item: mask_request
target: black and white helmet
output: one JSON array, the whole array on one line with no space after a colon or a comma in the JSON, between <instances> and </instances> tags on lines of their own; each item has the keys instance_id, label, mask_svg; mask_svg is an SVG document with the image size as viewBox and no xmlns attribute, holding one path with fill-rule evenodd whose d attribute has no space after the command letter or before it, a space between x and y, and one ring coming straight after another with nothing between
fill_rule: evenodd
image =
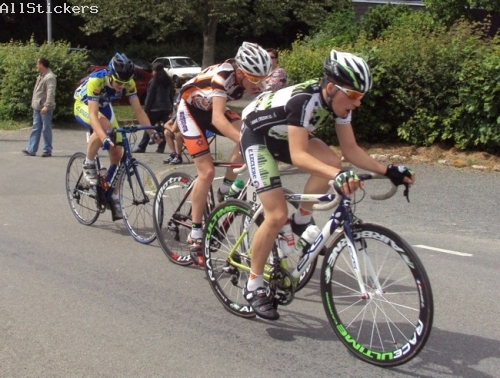
<instances>
[{"instance_id":1,"label":"black and white helmet","mask_svg":"<svg viewBox=\"0 0 500 378\"><path fill-rule=\"evenodd\" d=\"M338 85L348 85L361 92L366 93L372 88L373 80L369 67L365 61L365 60L350 53L332 50L323 65L323 73L334 80Z\"/></svg>"},{"instance_id":2,"label":"black and white helmet","mask_svg":"<svg viewBox=\"0 0 500 378\"><path fill-rule=\"evenodd\" d=\"M239 49L235 58L237 66L245 73L256 78L269 76L268 75L271 69L271 60L267 51L255 43L243 42L242 46Z\"/></svg>"}]
</instances>

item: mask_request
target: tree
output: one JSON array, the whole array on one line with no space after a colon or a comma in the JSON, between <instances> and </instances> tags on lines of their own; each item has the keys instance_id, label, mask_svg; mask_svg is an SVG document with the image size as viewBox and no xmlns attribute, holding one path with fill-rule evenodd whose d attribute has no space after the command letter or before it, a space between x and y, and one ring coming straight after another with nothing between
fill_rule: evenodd
<instances>
[{"instance_id":1,"label":"tree","mask_svg":"<svg viewBox=\"0 0 500 378\"><path fill-rule=\"evenodd\" d=\"M463 17L469 20L473 19L472 9L483 9L488 12L495 13L500 13L500 2L497 0L424 0L424 3L428 11L432 14L434 18L438 19L446 25L449 26L453 25L459 18Z\"/></svg>"},{"instance_id":2,"label":"tree","mask_svg":"<svg viewBox=\"0 0 500 378\"><path fill-rule=\"evenodd\" d=\"M98 13L81 13L77 15L84 18L86 22L83 31L88 34L109 30L117 38L125 35L134 29L141 33L149 30L149 39L160 41L166 40L168 36L181 30L196 30L201 36L203 40L203 57L202 66L205 67L214 63L216 40L216 34L219 24L227 25L231 33L236 36L252 32L253 36L258 36L267 31L281 31L286 23L295 20L302 22L310 26L317 26L323 21L330 11L340 7L351 0L188 0L172 0L168 1L152 0L103 0L98 3ZM68 0L73 4L81 6L96 6L95 0Z\"/></svg>"}]
</instances>

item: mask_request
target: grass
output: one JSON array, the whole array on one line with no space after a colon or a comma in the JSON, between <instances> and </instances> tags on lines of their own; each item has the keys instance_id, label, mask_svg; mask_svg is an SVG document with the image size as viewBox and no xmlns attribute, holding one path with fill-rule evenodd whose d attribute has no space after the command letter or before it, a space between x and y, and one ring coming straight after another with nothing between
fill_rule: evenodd
<instances>
[{"instance_id":1,"label":"grass","mask_svg":"<svg viewBox=\"0 0 500 378\"><path fill-rule=\"evenodd\" d=\"M26 128L28 128L32 126L30 121L17 121L7 120L5 121L0 121L0 130L12 131L16 130L20 130Z\"/></svg>"},{"instance_id":2,"label":"grass","mask_svg":"<svg viewBox=\"0 0 500 378\"><path fill-rule=\"evenodd\" d=\"M113 109L116 117L118 121L125 120L135 119L135 116L130 105L115 105L117 106L113 106Z\"/></svg>"}]
</instances>

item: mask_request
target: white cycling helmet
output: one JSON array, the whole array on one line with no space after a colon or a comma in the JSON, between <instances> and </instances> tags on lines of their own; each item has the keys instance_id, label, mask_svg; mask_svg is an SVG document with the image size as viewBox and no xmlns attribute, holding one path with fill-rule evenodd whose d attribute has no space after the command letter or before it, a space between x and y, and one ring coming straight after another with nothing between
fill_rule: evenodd
<instances>
[{"instance_id":1,"label":"white cycling helmet","mask_svg":"<svg viewBox=\"0 0 500 378\"><path fill-rule=\"evenodd\" d=\"M268 75L271 69L271 60L267 51L255 43L243 42L242 46L239 49L235 58L236 63L241 70L248 75L258 78L269 76Z\"/></svg>"}]
</instances>

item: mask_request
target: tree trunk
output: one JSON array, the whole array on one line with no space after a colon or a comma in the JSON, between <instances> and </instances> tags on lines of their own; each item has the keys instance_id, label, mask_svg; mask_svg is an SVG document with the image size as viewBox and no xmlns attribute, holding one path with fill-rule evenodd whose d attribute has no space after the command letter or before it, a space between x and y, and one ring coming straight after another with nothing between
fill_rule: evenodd
<instances>
[{"instance_id":1,"label":"tree trunk","mask_svg":"<svg viewBox=\"0 0 500 378\"><path fill-rule=\"evenodd\" d=\"M203 36L203 55L202 68L205 68L215 63L215 57L216 35L217 27L219 18L215 16L210 16L209 20L204 29Z\"/></svg>"}]
</instances>

